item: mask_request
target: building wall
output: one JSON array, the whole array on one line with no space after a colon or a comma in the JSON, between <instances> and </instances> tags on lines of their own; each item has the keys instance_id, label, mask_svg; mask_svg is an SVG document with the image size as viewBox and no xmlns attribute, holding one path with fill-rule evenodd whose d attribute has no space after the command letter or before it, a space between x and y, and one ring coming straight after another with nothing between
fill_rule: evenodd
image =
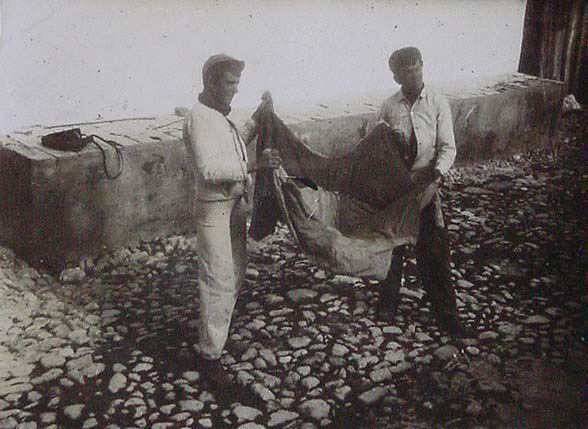
<instances>
[{"instance_id":1,"label":"building wall","mask_svg":"<svg viewBox=\"0 0 588 429\"><path fill-rule=\"evenodd\" d=\"M547 2L540 0L529 0L527 4L519 69L520 72L555 80L565 81L567 87L567 91L575 95L579 102L588 103L588 3L584 0L562 0L555 2Z\"/></svg>"}]
</instances>

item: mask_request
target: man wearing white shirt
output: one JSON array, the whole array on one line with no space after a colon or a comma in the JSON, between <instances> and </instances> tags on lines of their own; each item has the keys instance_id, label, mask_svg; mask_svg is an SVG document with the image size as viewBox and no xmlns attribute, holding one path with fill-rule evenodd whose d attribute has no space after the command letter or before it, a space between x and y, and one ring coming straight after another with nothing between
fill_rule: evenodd
<instances>
[{"instance_id":1,"label":"man wearing white shirt","mask_svg":"<svg viewBox=\"0 0 588 429\"><path fill-rule=\"evenodd\" d=\"M451 113L447 98L423 83L423 61L419 50L411 46L394 51L389 60L389 65L396 82L401 85L401 90L384 101L378 116L378 121L384 121L403 136L403 143L400 148L401 154L410 172L415 185L437 182L446 174L453 164L456 154L456 148ZM437 193L429 204L421 210L419 231L416 247L416 252L419 274L424 287L428 294L441 329L454 337L463 334L457 314L455 293L451 277L449 240L444 221L439 194ZM378 317L385 320L390 320L394 318L400 299L399 293L406 249L403 245L394 250L387 279L382 283L377 310Z\"/></svg>"},{"instance_id":2,"label":"man wearing white shirt","mask_svg":"<svg viewBox=\"0 0 588 429\"><path fill-rule=\"evenodd\" d=\"M219 360L227 340L231 319L239 288L243 282L247 263L246 254L246 205L247 189L251 179L249 173L260 168L277 168L281 160L275 152L264 152L257 162L249 162L246 151L245 140L228 117L231 110L231 103L238 89L241 73L245 66L243 62L222 53L209 58L203 66L203 92L199 94L198 101L185 117L183 135L189 163L195 179L195 202L200 308L198 352L203 369L203 375L210 383L222 387L230 382ZM271 107L271 97L264 103Z\"/></svg>"}]
</instances>

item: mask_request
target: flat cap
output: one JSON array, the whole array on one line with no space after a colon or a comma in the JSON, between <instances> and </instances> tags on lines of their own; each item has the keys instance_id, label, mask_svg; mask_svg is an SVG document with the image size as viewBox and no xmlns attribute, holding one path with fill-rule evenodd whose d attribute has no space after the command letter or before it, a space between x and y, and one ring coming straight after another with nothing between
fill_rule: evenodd
<instances>
[{"instance_id":1,"label":"flat cap","mask_svg":"<svg viewBox=\"0 0 588 429\"><path fill-rule=\"evenodd\" d=\"M202 78L204 83L208 82L214 75L216 71L223 64L227 66L232 70L240 74L245 67L245 62L237 59L223 53L213 55L207 59L203 66L202 71Z\"/></svg>"},{"instance_id":2,"label":"flat cap","mask_svg":"<svg viewBox=\"0 0 588 429\"><path fill-rule=\"evenodd\" d=\"M413 65L418 62L422 62L422 57L420 52L418 48L414 47L405 47L400 49L393 52L389 59L389 64L390 70L394 73L399 69L403 67L408 67Z\"/></svg>"}]
</instances>

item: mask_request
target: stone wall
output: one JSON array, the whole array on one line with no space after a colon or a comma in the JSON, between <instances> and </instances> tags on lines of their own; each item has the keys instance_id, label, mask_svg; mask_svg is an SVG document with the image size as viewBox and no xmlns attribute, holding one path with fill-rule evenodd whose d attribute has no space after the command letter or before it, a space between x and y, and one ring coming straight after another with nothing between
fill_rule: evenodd
<instances>
[{"instance_id":1,"label":"stone wall","mask_svg":"<svg viewBox=\"0 0 588 429\"><path fill-rule=\"evenodd\" d=\"M96 127L82 127L84 133L95 133L123 144L124 167L121 176L113 180L106 178L101 153L95 146L89 145L78 153L65 153L44 148L38 144L39 136L55 130L35 129L29 134L19 134L3 138L0 150L0 211L2 218L0 222L0 237L33 265L59 270L67 264L99 252L174 232L193 230L193 222L190 212L191 179L185 164L182 141L177 137L150 128L147 134L140 135L130 130L115 131L102 124ZM108 171L116 171L118 165L114 150L106 146ZM178 121L177 117L160 118L169 121ZM150 127L159 122L149 122Z\"/></svg>"},{"instance_id":2,"label":"stone wall","mask_svg":"<svg viewBox=\"0 0 588 429\"><path fill-rule=\"evenodd\" d=\"M442 90L448 97L451 107L458 150L458 162L502 157L534 147L546 145L555 126L564 92L563 83L534 77L517 73L487 81L478 87ZM333 155L344 153L357 142L358 130L365 120L372 122L385 96L371 96L356 99L351 101L320 105L314 110L303 115L290 114L286 112L283 116L297 135L311 146L324 154Z\"/></svg>"}]
</instances>

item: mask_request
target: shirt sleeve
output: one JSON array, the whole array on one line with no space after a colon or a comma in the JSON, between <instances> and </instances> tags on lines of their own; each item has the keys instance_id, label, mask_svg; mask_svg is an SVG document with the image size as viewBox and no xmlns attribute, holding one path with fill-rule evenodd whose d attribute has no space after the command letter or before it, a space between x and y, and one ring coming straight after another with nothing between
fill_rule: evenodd
<instances>
[{"instance_id":1,"label":"shirt sleeve","mask_svg":"<svg viewBox=\"0 0 588 429\"><path fill-rule=\"evenodd\" d=\"M183 138L186 148L190 165L194 171L199 172L203 179L207 182L217 184L224 182L231 182L240 181L245 179L244 175L240 167L239 163L233 161L230 156L222 153L217 143L218 138L215 134L212 124L201 121L191 112L185 118L183 130Z\"/></svg>"},{"instance_id":2,"label":"shirt sleeve","mask_svg":"<svg viewBox=\"0 0 588 429\"><path fill-rule=\"evenodd\" d=\"M376 117L376 124L382 121L387 122L388 122L388 118L387 111L386 103L384 101L381 106L379 111Z\"/></svg>"},{"instance_id":3,"label":"shirt sleeve","mask_svg":"<svg viewBox=\"0 0 588 429\"><path fill-rule=\"evenodd\" d=\"M451 112L449 103L445 97L440 97L437 118L437 156L436 167L442 174L446 174L453 164L456 156L456 146Z\"/></svg>"}]
</instances>

